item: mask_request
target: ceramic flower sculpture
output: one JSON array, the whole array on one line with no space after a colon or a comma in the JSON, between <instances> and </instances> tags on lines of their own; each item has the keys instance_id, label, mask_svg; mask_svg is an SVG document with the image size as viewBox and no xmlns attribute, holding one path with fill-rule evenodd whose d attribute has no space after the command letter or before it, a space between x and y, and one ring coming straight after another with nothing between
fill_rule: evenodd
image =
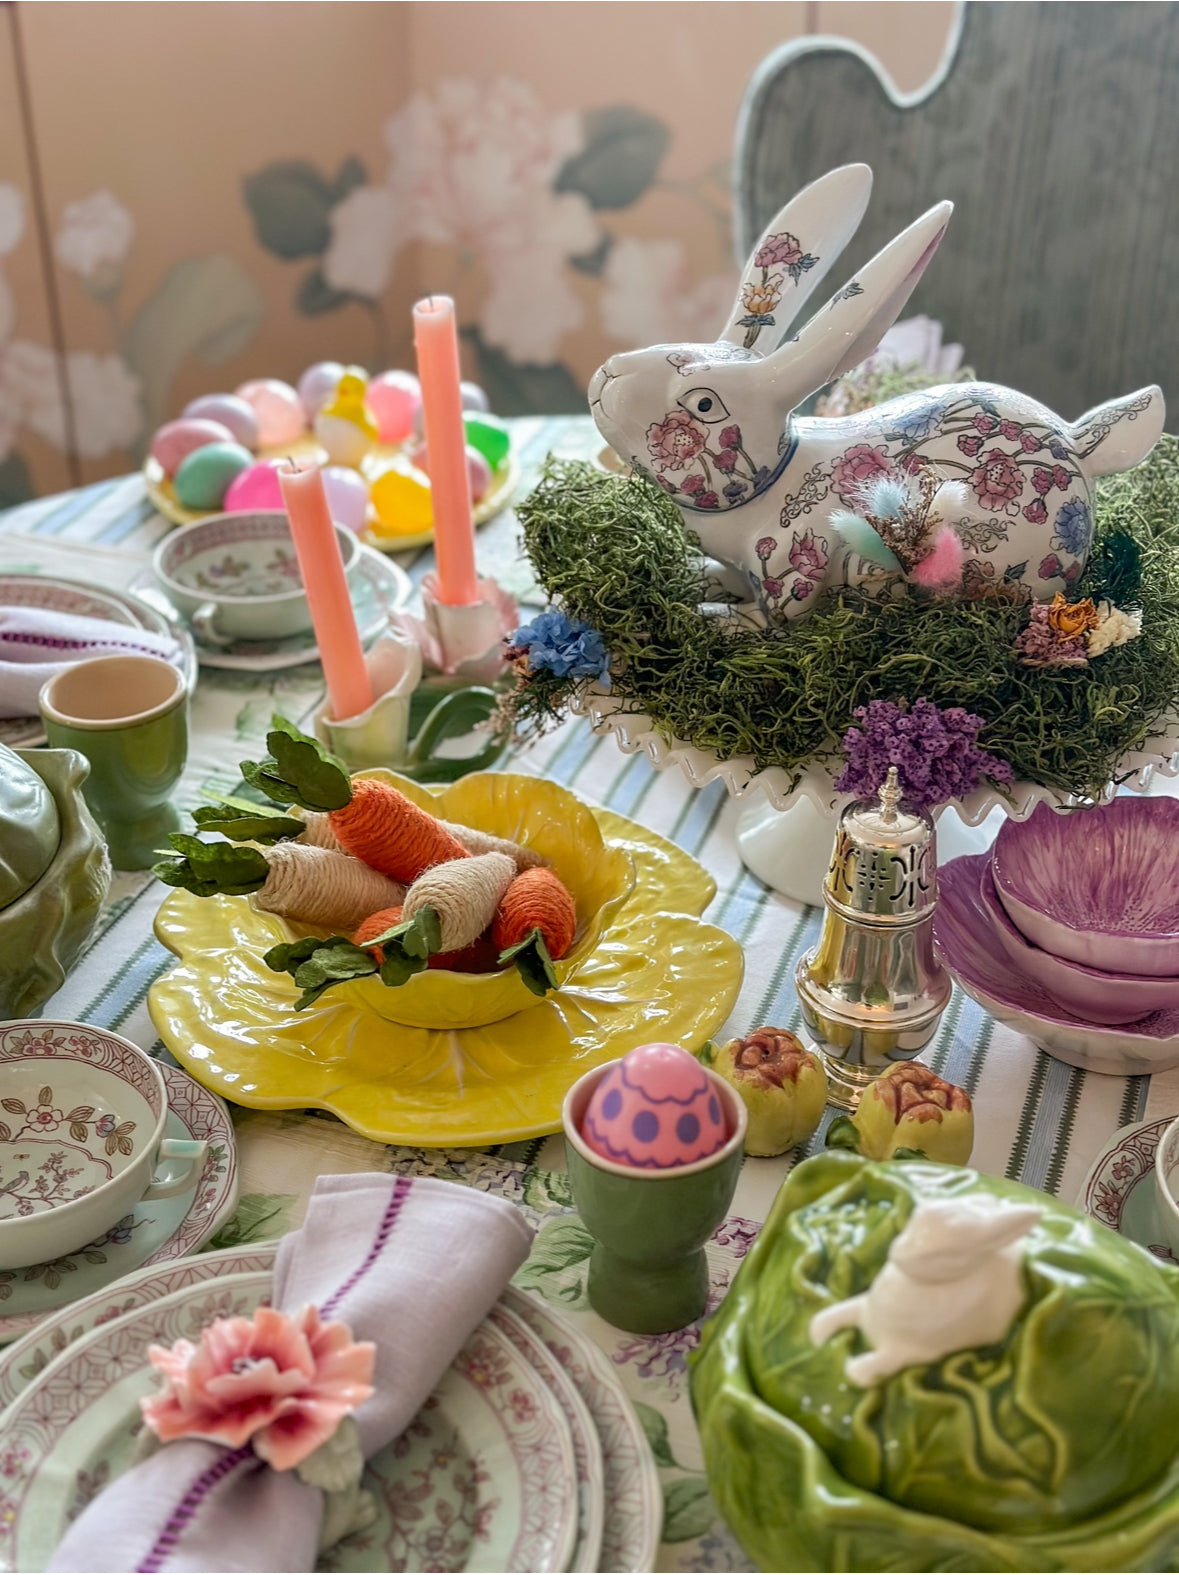
<instances>
[{"instance_id":1,"label":"ceramic flower sculpture","mask_svg":"<svg viewBox=\"0 0 1179 1575\"><path fill-rule=\"evenodd\" d=\"M798 416L801 402L868 357L903 308L944 234L953 205L940 202L892 241L788 339L790 325L855 231L867 205L872 177L867 165L839 167L804 189L774 218L747 263L731 318L714 344L664 345L614 355L595 373L588 389L592 414L607 443L669 492L708 555L720 563L719 584L757 622L772 623L806 614L826 587L859 584L895 574L928 590L973 590L1018 581L1042 602L1075 586L1084 569L1092 536L1095 480L1136 465L1152 448L1164 425L1164 398L1154 385L1100 406L1070 424L1024 394L983 382L939 386L834 419Z\"/></svg>"},{"instance_id":2,"label":"ceramic flower sculpture","mask_svg":"<svg viewBox=\"0 0 1179 1575\"><path fill-rule=\"evenodd\" d=\"M1156 1570L1172 1568L1179 1539L1179 1272L1059 1200L1000 1178L918 1160L873 1161L831 1151L793 1169L692 1361L691 1391L713 1497L746 1550L763 1570Z\"/></svg>"}]
</instances>

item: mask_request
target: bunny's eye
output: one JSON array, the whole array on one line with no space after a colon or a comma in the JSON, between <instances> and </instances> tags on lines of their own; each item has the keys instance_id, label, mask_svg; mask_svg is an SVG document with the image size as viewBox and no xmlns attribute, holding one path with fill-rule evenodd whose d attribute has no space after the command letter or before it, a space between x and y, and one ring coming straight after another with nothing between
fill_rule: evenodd
<instances>
[{"instance_id":1,"label":"bunny's eye","mask_svg":"<svg viewBox=\"0 0 1179 1575\"><path fill-rule=\"evenodd\" d=\"M685 393L677 402L689 413L707 424L715 423L729 418L729 411L714 390L706 388L693 388Z\"/></svg>"}]
</instances>

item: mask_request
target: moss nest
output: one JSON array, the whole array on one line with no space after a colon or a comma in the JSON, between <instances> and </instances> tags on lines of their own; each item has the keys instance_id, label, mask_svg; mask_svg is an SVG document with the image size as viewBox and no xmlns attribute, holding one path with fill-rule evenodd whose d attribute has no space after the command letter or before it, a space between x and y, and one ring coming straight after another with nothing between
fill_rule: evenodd
<instances>
[{"instance_id":1,"label":"moss nest","mask_svg":"<svg viewBox=\"0 0 1179 1575\"><path fill-rule=\"evenodd\" d=\"M663 733L728 758L749 754L760 768L779 767L796 781L813 760L834 764L856 708L875 698L965 707L985 719L980 743L1011 763L1016 777L1084 798L1099 796L1116 777L1123 758L1165 730L1179 708L1179 438L1165 434L1148 460L1134 470L1099 483L1093 556L1077 595L1102 596L1143 609L1142 635L1080 667L1029 668L1016 662L1012 644L1027 622L1027 606L994 597L976 601L935 600L916 595L886 602L847 588L827 591L807 618L770 629L741 626L699 610L710 597L700 549L671 500L647 479L608 476L585 464L550 460L538 488L519 509L527 551L543 588L564 611L598 630L611 654L613 694L624 710L647 715ZM515 700L517 722L527 732L561 717L578 684L544 670L529 677ZM1126 535L1139 549L1142 583L1131 599L1125 594Z\"/></svg>"}]
</instances>

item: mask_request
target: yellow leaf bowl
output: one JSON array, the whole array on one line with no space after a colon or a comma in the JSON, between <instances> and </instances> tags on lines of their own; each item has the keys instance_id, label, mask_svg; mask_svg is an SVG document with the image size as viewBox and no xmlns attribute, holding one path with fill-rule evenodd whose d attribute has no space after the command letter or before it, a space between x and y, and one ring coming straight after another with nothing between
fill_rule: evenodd
<instances>
[{"instance_id":1,"label":"yellow leaf bowl","mask_svg":"<svg viewBox=\"0 0 1179 1575\"><path fill-rule=\"evenodd\" d=\"M482 977L432 969L393 989L369 978L333 988L302 1013L293 1009L299 990L261 961L266 949L301 932L242 897L199 898L177 890L160 906L155 932L179 961L150 988L149 1005L154 1024L168 1049L197 1080L236 1103L266 1109L322 1107L376 1141L422 1146L472 1146L514 1141L559 1130L562 1097L585 1070L660 1038L694 1047L713 1035L732 1011L744 972L741 949L731 936L699 919L716 886L696 860L656 834L612 812L588 806L559 784L517 774L477 772L437 791L387 772L372 772L441 817L524 842L548 858L574 895L580 921L573 949L556 965L562 986L542 999L529 993L514 968Z\"/></svg>"}]
</instances>

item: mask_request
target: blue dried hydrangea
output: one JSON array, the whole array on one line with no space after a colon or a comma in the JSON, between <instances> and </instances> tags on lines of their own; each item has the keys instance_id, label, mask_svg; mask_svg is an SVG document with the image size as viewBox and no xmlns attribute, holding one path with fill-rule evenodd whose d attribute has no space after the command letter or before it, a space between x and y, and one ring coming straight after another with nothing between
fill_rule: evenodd
<instances>
[{"instance_id":1,"label":"blue dried hydrangea","mask_svg":"<svg viewBox=\"0 0 1179 1575\"><path fill-rule=\"evenodd\" d=\"M582 621L570 618L559 609L550 608L516 631L509 640L508 657L526 656L530 669L537 671L547 669L562 678L595 679L608 688L610 656L598 631Z\"/></svg>"},{"instance_id":2,"label":"blue dried hydrangea","mask_svg":"<svg viewBox=\"0 0 1179 1575\"><path fill-rule=\"evenodd\" d=\"M890 766L896 766L904 801L913 808L926 809L972 793L984 777L1001 786L1014 780L1010 763L978 747L977 736L985 721L960 707L941 708L922 697L909 706L903 702L873 701L853 712L859 726L849 727L842 740L848 763L834 785L838 791L873 798L885 780Z\"/></svg>"}]
</instances>

